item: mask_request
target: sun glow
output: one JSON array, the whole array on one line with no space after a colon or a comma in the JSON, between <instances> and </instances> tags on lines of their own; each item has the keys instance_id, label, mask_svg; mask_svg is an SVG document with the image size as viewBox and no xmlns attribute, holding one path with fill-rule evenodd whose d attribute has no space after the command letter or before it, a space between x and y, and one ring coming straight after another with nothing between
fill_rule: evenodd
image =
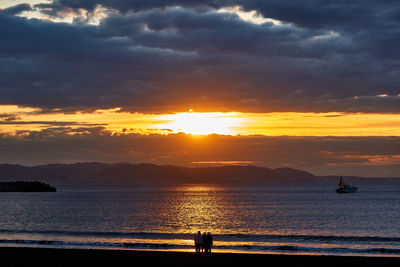
<instances>
[{"instance_id":1,"label":"sun glow","mask_svg":"<svg viewBox=\"0 0 400 267\"><path fill-rule=\"evenodd\" d=\"M66 131L74 134L78 131L96 128L105 130L104 134L161 134L166 135L180 133L192 134L198 137L210 134L233 135L299 136L400 136L400 114L347 113L332 112L326 113L310 113L288 112L259 113L223 112L207 112L203 113L190 111L182 113L168 114L153 114L133 113L122 111L121 108L101 109L91 112L64 113L56 110L49 113L41 112L40 108L26 107L20 107L12 105L0 105L0 134L9 134L26 135L33 131L40 131L48 129L52 131Z\"/></svg>"},{"instance_id":2,"label":"sun glow","mask_svg":"<svg viewBox=\"0 0 400 267\"><path fill-rule=\"evenodd\" d=\"M241 118L237 114L233 112L229 113L222 113L218 112L206 113L186 112L184 113L180 113L160 116L158 119L167 121L163 124L157 125L157 128L166 128L176 133L181 132L189 134L198 135L216 134L231 135L238 134L235 132L235 128L240 126L241 122Z\"/></svg>"}]
</instances>

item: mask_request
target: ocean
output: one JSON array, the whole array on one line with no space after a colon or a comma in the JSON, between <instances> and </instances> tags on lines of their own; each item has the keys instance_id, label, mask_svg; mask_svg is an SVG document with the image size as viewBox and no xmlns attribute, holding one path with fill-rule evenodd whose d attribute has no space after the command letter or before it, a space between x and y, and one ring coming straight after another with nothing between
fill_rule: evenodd
<instances>
[{"instance_id":1,"label":"ocean","mask_svg":"<svg viewBox=\"0 0 400 267\"><path fill-rule=\"evenodd\" d=\"M271 185L247 187L229 187L209 185L187 185L159 188L127 188L121 187L101 188L58 186L58 193L0 193L0 246L73 248L104 249L182 251L194 251L193 238L196 231L211 232L214 240L213 251L218 252L335 255L381 256L400 256L400 183L384 184L358 184L359 192L350 194L337 194L334 190L337 184L301 184Z\"/></svg>"}]
</instances>

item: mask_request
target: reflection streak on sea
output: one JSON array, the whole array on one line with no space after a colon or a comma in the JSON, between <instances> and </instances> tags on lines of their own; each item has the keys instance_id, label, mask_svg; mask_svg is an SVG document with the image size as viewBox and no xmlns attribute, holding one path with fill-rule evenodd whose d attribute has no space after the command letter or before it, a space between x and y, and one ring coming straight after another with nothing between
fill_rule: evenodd
<instances>
[{"instance_id":1,"label":"reflection streak on sea","mask_svg":"<svg viewBox=\"0 0 400 267\"><path fill-rule=\"evenodd\" d=\"M170 219L165 223L171 225L178 232L192 232L194 233L198 231L205 232L211 232L216 233L212 230L218 229L218 225L227 224L226 219L232 217L232 211L221 202L220 189L216 187L208 186L184 186L174 189L179 193L174 195L174 197L166 208L165 211L164 217Z\"/></svg>"}]
</instances>

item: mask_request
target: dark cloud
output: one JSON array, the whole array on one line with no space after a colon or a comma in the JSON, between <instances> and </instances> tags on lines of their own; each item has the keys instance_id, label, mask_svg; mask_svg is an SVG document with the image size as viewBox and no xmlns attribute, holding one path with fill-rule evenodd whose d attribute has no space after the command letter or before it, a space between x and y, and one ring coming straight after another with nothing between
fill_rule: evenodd
<instances>
[{"instance_id":1,"label":"dark cloud","mask_svg":"<svg viewBox=\"0 0 400 267\"><path fill-rule=\"evenodd\" d=\"M395 0L355 0L351 1L339 0L288 0L284 1L276 0L199 0L136 0L132 1L118 0L56 0L49 4L36 5L54 11L61 11L67 8L72 9L84 9L92 11L99 5L117 10L123 13L131 11L141 11L156 8L164 8L178 6L196 8L203 7L204 10L215 9L231 6L239 6L248 11L255 10L265 17L296 24L301 27L308 28L354 29L355 30L369 26L387 25L394 21L399 20L398 12L400 8L400 3Z\"/></svg>"},{"instance_id":2,"label":"dark cloud","mask_svg":"<svg viewBox=\"0 0 400 267\"><path fill-rule=\"evenodd\" d=\"M0 121L0 125L28 125L33 124L37 125L50 126L102 126L107 124L87 123L68 121L22 121L17 117L6 117L4 121Z\"/></svg>"},{"instance_id":3,"label":"dark cloud","mask_svg":"<svg viewBox=\"0 0 400 267\"><path fill-rule=\"evenodd\" d=\"M400 169L400 137L277 137L255 136L231 136L211 135L199 139L186 134L154 135L122 134L112 134L101 127L82 127L75 129L68 127L54 127L40 131L21 132L16 136L0 135L0 150L8 153L0 153L0 162L16 163L32 165L54 162L62 162L66 163L88 161L113 162L149 162L157 164L169 164L187 166L200 166L192 162L216 162L221 161L228 162L239 161L254 162L254 165L272 167L291 167L306 170L318 175L337 175L341 174L350 175L375 176L379 177L386 176L398 177Z\"/></svg>"},{"instance_id":4,"label":"dark cloud","mask_svg":"<svg viewBox=\"0 0 400 267\"><path fill-rule=\"evenodd\" d=\"M56 0L49 4L39 4L35 6L46 9L49 14L55 14L59 11L62 11L66 9L83 9L91 11L95 10L98 5L110 8L115 9L123 13L131 11L140 11L155 8L164 8L174 6L195 7L201 10L220 7L220 6L230 2L234 3L234 1L206 0L145 0L147 1L139 0L133 0L129 1L123 0Z\"/></svg>"},{"instance_id":5,"label":"dark cloud","mask_svg":"<svg viewBox=\"0 0 400 267\"><path fill-rule=\"evenodd\" d=\"M20 119L21 118L16 115L12 114L0 114L0 119L3 119L3 121L0 121L0 123L11 123L15 121Z\"/></svg>"},{"instance_id":6,"label":"dark cloud","mask_svg":"<svg viewBox=\"0 0 400 267\"><path fill-rule=\"evenodd\" d=\"M400 112L400 50L396 48L400 43L400 5L395 1L226 1L120 1L102 0L80 1L58 0L53 3L37 5L37 9L57 18L64 11L70 12L86 9L90 14L89 19L69 24L11 16L29 8L23 5L0 11L0 104L13 104L38 107L48 110L59 108L69 111L102 108L121 107L125 110L147 112L166 112L187 110L252 111L257 112L280 111L301 111ZM268 22L260 25L241 20L237 15L217 12L217 8L239 5L246 11L255 10L265 17L279 20L284 24L278 25ZM108 8L108 15L98 26L86 23L96 16L96 9L99 5Z\"/></svg>"},{"instance_id":7,"label":"dark cloud","mask_svg":"<svg viewBox=\"0 0 400 267\"><path fill-rule=\"evenodd\" d=\"M32 11L33 9L31 5L29 4L17 4L19 5L12 6L8 8L2 9L0 9L0 13L2 16L6 16L8 15L10 16L17 15L25 11Z\"/></svg>"}]
</instances>

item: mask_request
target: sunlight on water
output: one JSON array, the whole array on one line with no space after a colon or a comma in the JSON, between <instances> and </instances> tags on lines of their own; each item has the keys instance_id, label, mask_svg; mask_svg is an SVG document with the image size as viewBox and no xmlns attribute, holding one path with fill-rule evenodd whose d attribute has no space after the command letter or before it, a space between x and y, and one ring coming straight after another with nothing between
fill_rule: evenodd
<instances>
[{"instance_id":1,"label":"sunlight on water","mask_svg":"<svg viewBox=\"0 0 400 267\"><path fill-rule=\"evenodd\" d=\"M225 188L214 185L202 185L194 184L190 184L188 185L183 185L172 188L172 190L180 192L210 192L223 191L224 189Z\"/></svg>"},{"instance_id":2,"label":"sunlight on water","mask_svg":"<svg viewBox=\"0 0 400 267\"><path fill-rule=\"evenodd\" d=\"M178 227L177 232L190 232L194 233L198 231L205 232L210 232L214 233L216 225L220 224L222 219L226 218L226 209L223 209L223 204L219 195L220 188L214 186L200 185L188 185L179 187L174 189L178 192L169 207L172 211L170 211L172 216L168 216L170 220L175 220Z\"/></svg>"}]
</instances>

